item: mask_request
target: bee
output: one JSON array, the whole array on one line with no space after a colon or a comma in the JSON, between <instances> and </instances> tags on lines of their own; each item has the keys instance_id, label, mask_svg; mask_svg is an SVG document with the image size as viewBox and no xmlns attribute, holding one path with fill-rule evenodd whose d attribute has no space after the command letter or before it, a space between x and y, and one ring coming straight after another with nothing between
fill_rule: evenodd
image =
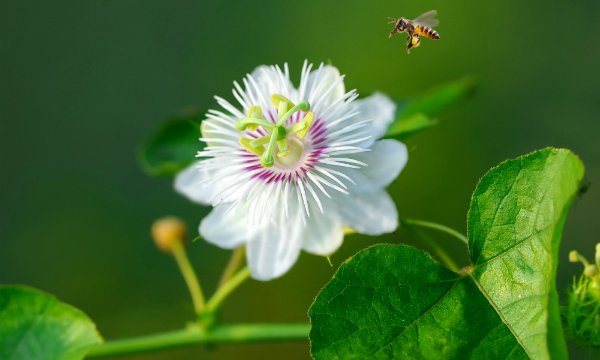
<instances>
[{"instance_id":1,"label":"bee","mask_svg":"<svg viewBox=\"0 0 600 360\"><path fill-rule=\"evenodd\" d=\"M397 33L407 32L407 53L410 54L410 50L419 46L421 42L421 36L435 40L441 39L439 33L432 28L438 25L439 21L434 18L438 15L436 10L432 10L422 14L414 20L410 20L403 18L389 18L392 20L388 23L395 23L394 29L389 33L389 37L391 37Z\"/></svg>"}]
</instances>

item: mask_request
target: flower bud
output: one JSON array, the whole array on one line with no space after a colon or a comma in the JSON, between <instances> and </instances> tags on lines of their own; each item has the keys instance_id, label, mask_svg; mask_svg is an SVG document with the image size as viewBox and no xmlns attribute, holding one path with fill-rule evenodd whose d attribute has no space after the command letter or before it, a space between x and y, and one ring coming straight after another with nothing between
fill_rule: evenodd
<instances>
[{"instance_id":1,"label":"flower bud","mask_svg":"<svg viewBox=\"0 0 600 360\"><path fill-rule=\"evenodd\" d=\"M185 222L176 217L171 216L158 219L152 224L152 228L151 230L153 238L157 247L161 250L168 253L172 253L175 247L184 244L187 233Z\"/></svg>"},{"instance_id":2,"label":"flower bud","mask_svg":"<svg viewBox=\"0 0 600 360\"><path fill-rule=\"evenodd\" d=\"M579 255L577 251L575 250L573 250L569 252L569 261L573 263L578 262L579 258Z\"/></svg>"}]
</instances>

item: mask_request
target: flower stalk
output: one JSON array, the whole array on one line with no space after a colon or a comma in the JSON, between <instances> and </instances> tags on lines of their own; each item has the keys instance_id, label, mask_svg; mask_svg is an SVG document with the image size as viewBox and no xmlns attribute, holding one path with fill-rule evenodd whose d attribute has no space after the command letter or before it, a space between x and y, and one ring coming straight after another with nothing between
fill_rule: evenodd
<instances>
[{"instance_id":1,"label":"flower stalk","mask_svg":"<svg viewBox=\"0 0 600 360\"><path fill-rule=\"evenodd\" d=\"M173 248L173 254L186 283L190 293L196 314L201 314L205 309L205 300L200 283L190 262L184 247L181 243Z\"/></svg>"},{"instance_id":2,"label":"flower stalk","mask_svg":"<svg viewBox=\"0 0 600 360\"><path fill-rule=\"evenodd\" d=\"M223 286L237 271L241 265L244 259L246 251L245 250L245 246L240 246L234 250L226 267L222 275L219 283L219 287Z\"/></svg>"},{"instance_id":3,"label":"flower stalk","mask_svg":"<svg viewBox=\"0 0 600 360\"><path fill-rule=\"evenodd\" d=\"M210 313L215 312L227 297L238 287L246 280L250 277L251 273L249 268L245 267L237 273L226 282L218 288L215 293L208 302L206 306L206 311Z\"/></svg>"},{"instance_id":4,"label":"flower stalk","mask_svg":"<svg viewBox=\"0 0 600 360\"><path fill-rule=\"evenodd\" d=\"M218 325L207 332L197 325L178 330L121 340L109 341L93 349L88 353L86 357L93 358L144 353L188 346L213 344L246 343L290 341L307 341L310 328L310 324L235 324L231 325Z\"/></svg>"}]
</instances>

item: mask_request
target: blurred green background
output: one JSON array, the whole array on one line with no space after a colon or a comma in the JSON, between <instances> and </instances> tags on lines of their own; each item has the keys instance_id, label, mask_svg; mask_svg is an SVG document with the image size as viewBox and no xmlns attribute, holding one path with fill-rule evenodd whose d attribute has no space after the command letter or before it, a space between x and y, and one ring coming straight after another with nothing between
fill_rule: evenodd
<instances>
[{"instance_id":1,"label":"blurred green background","mask_svg":"<svg viewBox=\"0 0 600 360\"><path fill-rule=\"evenodd\" d=\"M575 203L565 229L558 283L563 289L581 268L567 263L565 254L574 247L591 258L594 244L600 240L600 45L600 3L596 0L562 1L377 1L147 1L135 0L57 1L6 1L0 3L0 283L24 283L52 293L90 314L107 340L178 328L193 315L186 289L173 260L156 250L148 234L153 219L171 213L187 220L192 233L208 208L197 207L172 191L171 181L145 176L135 163L135 149L162 119L187 107L214 108L213 94L230 98L232 83L260 64L289 63L296 82L304 59L316 62L331 60L347 77L346 85L366 95L378 89L396 98L408 98L441 83L472 75L481 81L476 95L442 115L443 124L410 140L410 163L390 189L402 216L436 221L463 230L471 192L482 174L502 160L550 145L570 148L582 157L592 184L590 191ZM323 258L304 254L287 276L269 283L249 282L225 304L224 321L306 321L309 304L334 271ZM309 343L290 344L225 346L212 349L194 348L137 357L152 359L309 358ZM426 41L408 57L405 52L403 37L388 39L387 16L415 17L428 9L439 9L441 42ZM205 243L194 243L189 249L207 292L212 291L229 253ZM336 265L360 249L378 241L420 243L403 230L381 239L350 236L332 260ZM466 258L459 242L440 236L440 241L462 260Z\"/></svg>"}]
</instances>

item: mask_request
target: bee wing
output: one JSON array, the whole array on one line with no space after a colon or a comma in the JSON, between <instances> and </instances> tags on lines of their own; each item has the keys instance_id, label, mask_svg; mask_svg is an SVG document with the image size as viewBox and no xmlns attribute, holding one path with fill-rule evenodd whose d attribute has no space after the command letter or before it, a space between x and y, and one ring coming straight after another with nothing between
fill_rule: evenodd
<instances>
[{"instance_id":1,"label":"bee wing","mask_svg":"<svg viewBox=\"0 0 600 360\"><path fill-rule=\"evenodd\" d=\"M439 20L436 19L437 14L437 10L431 10L420 15L420 16L412 21L418 24L430 27L434 27L438 25L439 25Z\"/></svg>"}]
</instances>

